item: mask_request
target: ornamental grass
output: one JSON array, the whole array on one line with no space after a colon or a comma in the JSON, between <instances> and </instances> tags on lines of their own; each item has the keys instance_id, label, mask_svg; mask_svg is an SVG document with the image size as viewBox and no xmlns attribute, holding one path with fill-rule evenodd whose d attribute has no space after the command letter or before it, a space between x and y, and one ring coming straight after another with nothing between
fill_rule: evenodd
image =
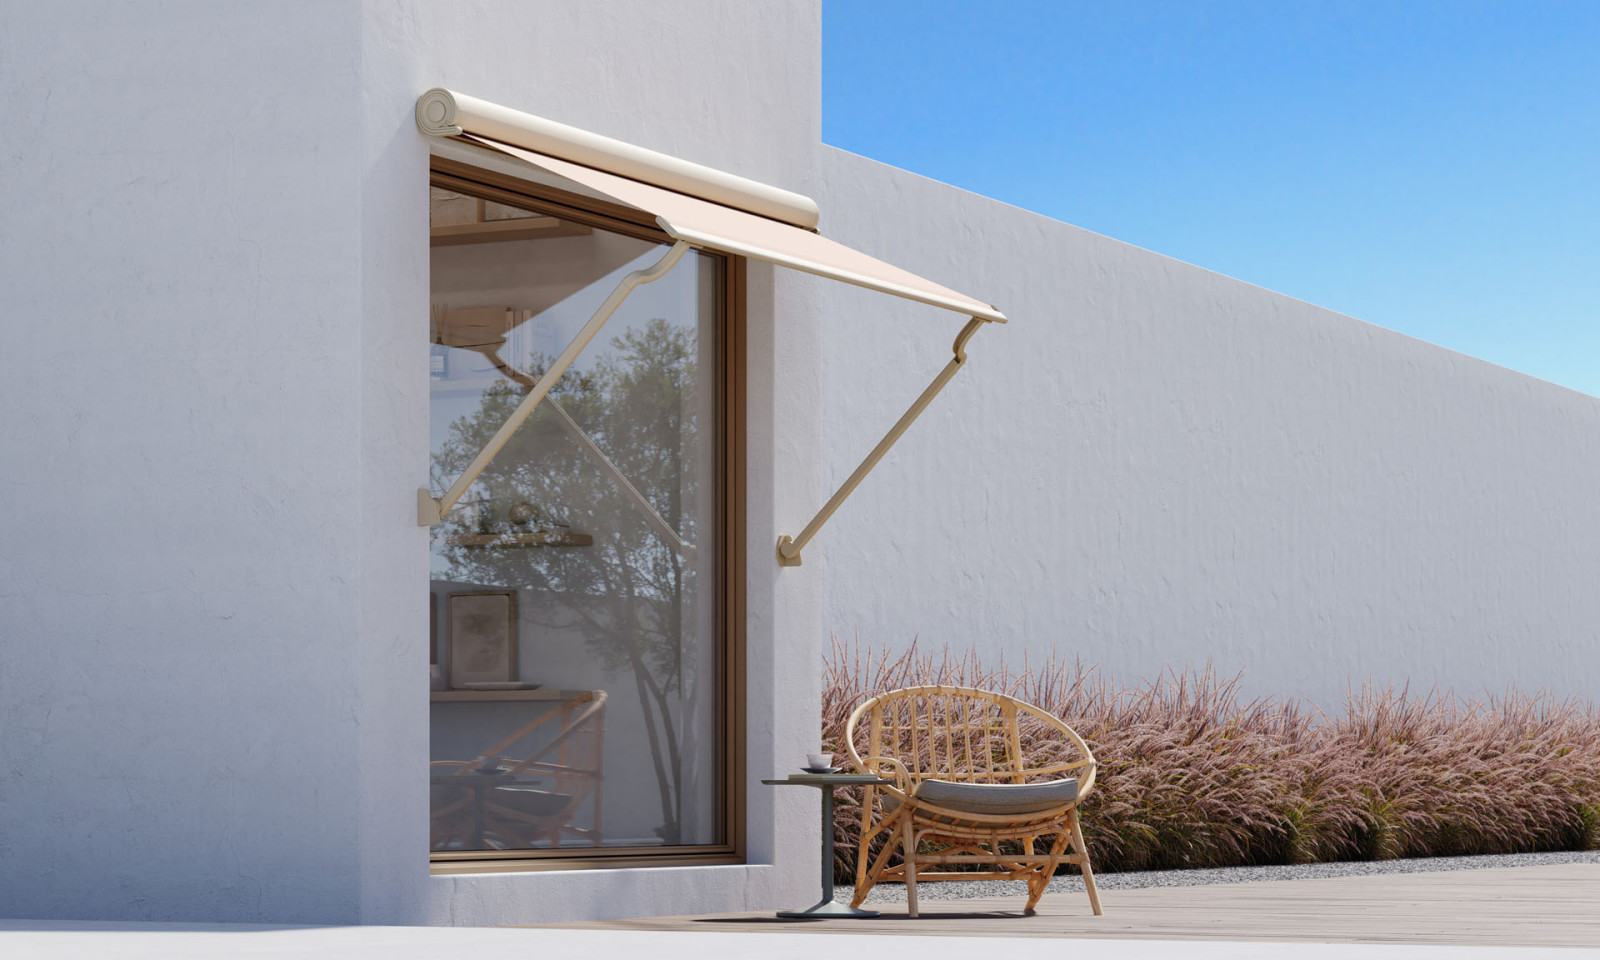
<instances>
[{"instance_id":1,"label":"ornamental grass","mask_svg":"<svg viewBox=\"0 0 1600 960\"><path fill-rule=\"evenodd\" d=\"M824 670L822 728L824 748L842 756L845 725L852 710L871 695L902 687L939 684L975 687L1006 693L1054 712L1086 739L1099 764L1095 787L1082 806L1083 827L1095 871L1197 868L1438 856L1600 849L1600 714L1591 703L1516 690L1480 698L1369 687L1351 693L1340 710L1324 713L1307 701L1288 697L1241 698L1239 676L1219 677L1210 669L1166 672L1137 686L1122 687L1096 668L1058 656L1013 670L1002 661L985 662L977 651L922 653L915 644L895 655L835 640ZM853 880L860 822L860 790L839 791L835 867L840 881Z\"/></svg>"}]
</instances>

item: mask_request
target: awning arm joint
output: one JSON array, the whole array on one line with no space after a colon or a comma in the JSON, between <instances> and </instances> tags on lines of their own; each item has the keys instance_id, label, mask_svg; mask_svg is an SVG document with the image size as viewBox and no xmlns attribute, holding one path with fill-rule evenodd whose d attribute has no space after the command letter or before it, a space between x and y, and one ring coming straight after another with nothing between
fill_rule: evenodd
<instances>
[{"instance_id":1,"label":"awning arm joint","mask_svg":"<svg viewBox=\"0 0 1600 960\"><path fill-rule=\"evenodd\" d=\"M972 317L955 339L953 347L954 356L906 412L796 537L780 536L777 543L778 563L783 566L800 566L802 561L801 552L818 531L961 368L967 358L966 343L983 324L994 321L981 317Z\"/></svg>"},{"instance_id":2,"label":"awning arm joint","mask_svg":"<svg viewBox=\"0 0 1600 960\"><path fill-rule=\"evenodd\" d=\"M534 411L556 383L635 288L658 279L669 271L691 247L686 241L678 241L652 266L630 272L618 285L536 383L494 435L442 497L434 498L427 487L417 491L418 525L428 527L438 525L509 441L519 427Z\"/></svg>"}]
</instances>

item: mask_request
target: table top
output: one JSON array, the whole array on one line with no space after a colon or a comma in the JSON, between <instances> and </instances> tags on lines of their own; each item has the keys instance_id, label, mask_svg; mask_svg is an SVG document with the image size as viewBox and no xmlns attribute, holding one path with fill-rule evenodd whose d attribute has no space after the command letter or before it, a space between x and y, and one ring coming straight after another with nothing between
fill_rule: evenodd
<instances>
[{"instance_id":1,"label":"table top","mask_svg":"<svg viewBox=\"0 0 1600 960\"><path fill-rule=\"evenodd\" d=\"M829 785L893 785L894 781L882 779L876 775L840 772L828 774L796 773L791 775L786 779L765 779L761 782L768 785L789 785L793 784L818 786Z\"/></svg>"},{"instance_id":2,"label":"table top","mask_svg":"<svg viewBox=\"0 0 1600 960\"><path fill-rule=\"evenodd\" d=\"M504 785L516 781L520 775L507 771L491 773L430 774L430 783L473 788Z\"/></svg>"}]
</instances>

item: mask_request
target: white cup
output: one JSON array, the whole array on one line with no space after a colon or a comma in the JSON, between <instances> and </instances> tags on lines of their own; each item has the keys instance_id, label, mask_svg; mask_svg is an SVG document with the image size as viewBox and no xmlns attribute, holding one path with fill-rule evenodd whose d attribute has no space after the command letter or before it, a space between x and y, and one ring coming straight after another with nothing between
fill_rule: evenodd
<instances>
[{"instance_id":1,"label":"white cup","mask_svg":"<svg viewBox=\"0 0 1600 960\"><path fill-rule=\"evenodd\" d=\"M808 763L811 768L816 769L828 768L832 766L833 755L830 753L807 753L807 759Z\"/></svg>"}]
</instances>

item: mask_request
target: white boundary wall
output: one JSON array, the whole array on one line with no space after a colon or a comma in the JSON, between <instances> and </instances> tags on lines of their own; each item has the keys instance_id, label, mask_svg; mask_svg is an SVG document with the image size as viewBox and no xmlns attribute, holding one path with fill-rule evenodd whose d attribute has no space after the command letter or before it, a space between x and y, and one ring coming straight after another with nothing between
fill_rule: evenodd
<instances>
[{"instance_id":1,"label":"white boundary wall","mask_svg":"<svg viewBox=\"0 0 1600 960\"><path fill-rule=\"evenodd\" d=\"M1130 681L1187 664L1243 672L1249 694L1301 694L1337 708L1350 681L1499 692L1506 682L1591 697L1600 687L1600 400L828 147L819 201L829 235L996 303L1013 322L974 337L968 365L806 552L827 566L827 627L842 637L900 649L916 636L924 650L977 648L1015 663L1057 650ZM830 288L824 297L827 477L837 483L945 360L960 321Z\"/></svg>"}]
</instances>

